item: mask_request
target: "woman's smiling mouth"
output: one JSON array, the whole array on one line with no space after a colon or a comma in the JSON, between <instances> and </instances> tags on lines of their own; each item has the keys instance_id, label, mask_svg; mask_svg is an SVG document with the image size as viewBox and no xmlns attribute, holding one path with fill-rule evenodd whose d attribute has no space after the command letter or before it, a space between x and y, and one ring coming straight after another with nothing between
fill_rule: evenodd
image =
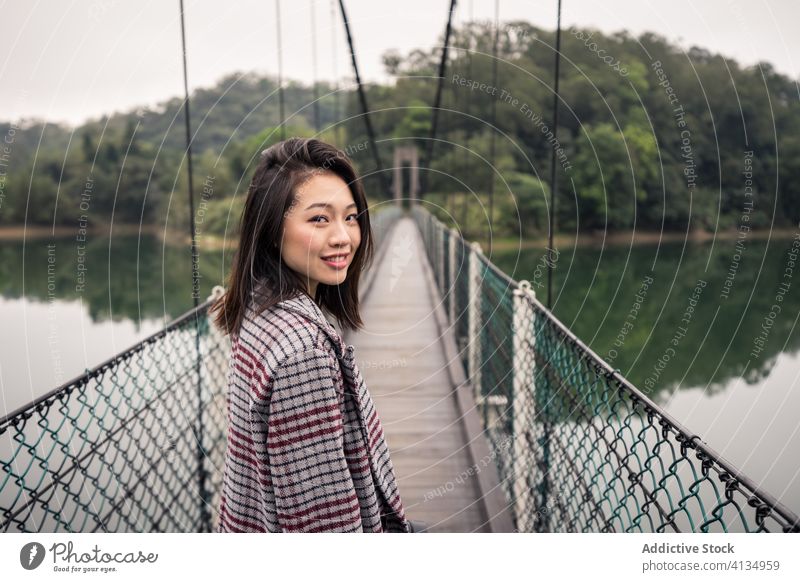
<instances>
[{"instance_id":1,"label":"woman's smiling mouth","mask_svg":"<svg viewBox=\"0 0 800 582\"><path fill-rule=\"evenodd\" d=\"M333 268L340 269L346 266L349 255L349 253L344 254L332 255L322 258L325 263L329 266Z\"/></svg>"}]
</instances>

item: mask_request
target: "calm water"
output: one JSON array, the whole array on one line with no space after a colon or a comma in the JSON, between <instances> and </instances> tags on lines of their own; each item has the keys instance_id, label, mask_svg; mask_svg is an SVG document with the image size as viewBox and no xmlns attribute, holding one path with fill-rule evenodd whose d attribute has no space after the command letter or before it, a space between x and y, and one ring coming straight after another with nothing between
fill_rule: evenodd
<instances>
[{"instance_id":1,"label":"calm water","mask_svg":"<svg viewBox=\"0 0 800 582\"><path fill-rule=\"evenodd\" d=\"M166 245L154 237L115 237L88 241L81 250L74 237L53 240L3 241L0 246L0 320L2 327L0 359L0 386L3 398L0 414L10 412L147 337L193 306L190 250ZM201 303L213 287L223 281L223 260L229 264L231 251L201 252L199 262Z\"/></svg>"},{"instance_id":2,"label":"calm water","mask_svg":"<svg viewBox=\"0 0 800 582\"><path fill-rule=\"evenodd\" d=\"M566 249L560 256L555 270L554 311L579 337L687 427L795 511L800 511L800 389L800 335L795 330L800 308L800 271L787 281L784 276L791 239L749 242L734 268L735 241L700 244ZM189 250L164 245L156 238L118 237L90 241L80 257L75 238L0 243L0 320L2 327L0 362L1 413L10 412L149 335L192 306ZM491 260L515 278L546 284L541 251L495 253ZM222 281L232 251L200 251L201 298ZM771 305L780 304L780 312L770 319ZM790 283L777 301L782 282ZM545 299L544 288L535 287L541 300ZM766 317L768 332L761 329Z\"/></svg>"},{"instance_id":3,"label":"calm water","mask_svg":"<svg viewBox=\"0 0 800 582\"><path fill-rule=\"evenodd\" d=\"M575 247L560 252L554 272L553 311L574 333L685 426L795 512L800 511L800 336L796 327L800 316L800 255L792 271L788 272L792 239L747 240L738 254L735 241L597 248ZM544 251L495 251L492 261L516 279L529 279L541 302L546 302L546 268L542 268Z\"/></svg>"}]
</instances>

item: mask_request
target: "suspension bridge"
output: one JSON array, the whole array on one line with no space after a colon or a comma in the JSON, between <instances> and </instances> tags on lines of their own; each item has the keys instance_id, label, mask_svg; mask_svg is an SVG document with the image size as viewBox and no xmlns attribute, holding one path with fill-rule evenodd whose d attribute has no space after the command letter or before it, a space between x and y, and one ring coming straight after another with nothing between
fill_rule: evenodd
<instances>
[{"instance_id":1,"label":"suspension bridge","mask_svg":"<svg viewBox=\"0 0 800 582\"><path fill-rule=\"evenodd\" d=\"M663 410L582 342L539 300L526 281L516 281L496 267L479 247L429 213L424 206L425 177L412 177L411 194L406 197L397 171L394 186L385 185L398 202L376 214L373 224L379 253L361 289L365 329L344 338L355 347L359 365L381 416L408 517L426 522L432 532L743 532L800 531L799 518ZM0 419L0 524L3 532L207 532L215 530L227 433L226 377L230 342L213 327L206 313L214 297L202 303L195 297L195 307L152 336ZM454 3L450 3L430 134L420 167L432 160ZM339 1L377 172L382 170L344 4ZM190 215L194 217L191 176L191 130L187 82L185 107ZM556 67L554 117L559 111ZM196 231L192 222L192 256L196 254Z\"/></svg>"}]
</instances>

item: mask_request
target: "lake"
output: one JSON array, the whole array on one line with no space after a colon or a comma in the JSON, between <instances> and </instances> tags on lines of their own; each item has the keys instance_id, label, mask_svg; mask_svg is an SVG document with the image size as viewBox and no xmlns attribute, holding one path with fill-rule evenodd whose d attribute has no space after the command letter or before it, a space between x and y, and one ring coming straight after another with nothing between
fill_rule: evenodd
<instances>
[{"instance_id":1,"label":"lake","mask_svg":"<svg viewBox=\"0 0 800 582\"><path fill-rule=\"evenodd\" d=\"M85 243L78 243L75 237L2 242L0 246L0 320L3 329L0 357L0 384L5 412L10 412L55 388L163 328L165 324L193 307L190 249L165 245L157 237L115 236L91 239ZM224 264L229 264L232 251L200 252L199 265L201 302L208 297L213 286L224 282Z\"/></svg>"},{"instance_id":2,"label":"lake","mask_svg":"<svg viewBox=\"0 0 800 582\"><path fill-rule=\"evenodd\" d=\"M796 512L800 512L800 432L797 419L799 409L800 337L795 328L800 310L800 277L797 265L787 278L792 239L753 240L736 245L735 239L701 243L567 248L557 257L554 284L554 313L582 340L691 431ZM164 324L192 307L190 249L165 245L155 237L117 236L91 239L81 250L74 237L3 242L0 248L0 320L3 328L0 373L4 412L10 412L162 328ZM514 278L531 280L540 300L545 301L546 272L541 269L542 250L494 252L491 260ZM208 297L212 287L223 282L233 251L200 251L199 265L201 298Z\"/></svg>"}]
</instances>

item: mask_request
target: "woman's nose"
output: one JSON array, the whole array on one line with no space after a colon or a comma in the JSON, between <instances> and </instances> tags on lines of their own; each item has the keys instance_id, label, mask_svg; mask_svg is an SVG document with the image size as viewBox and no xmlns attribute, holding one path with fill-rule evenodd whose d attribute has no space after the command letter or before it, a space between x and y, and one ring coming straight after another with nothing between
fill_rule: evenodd
<instances>
[{"instance_id":1,"label":"woman's nose","mask_svg":"<svg viewBox=\"0 0 800 582\"><path fill-rule=\"evenodd\" d=\"M345 242L349 242L349 235L346 223L342 221L336 221L333 231L331 235L331 242L335 244Z\"/></svg>"}]
</instances>

